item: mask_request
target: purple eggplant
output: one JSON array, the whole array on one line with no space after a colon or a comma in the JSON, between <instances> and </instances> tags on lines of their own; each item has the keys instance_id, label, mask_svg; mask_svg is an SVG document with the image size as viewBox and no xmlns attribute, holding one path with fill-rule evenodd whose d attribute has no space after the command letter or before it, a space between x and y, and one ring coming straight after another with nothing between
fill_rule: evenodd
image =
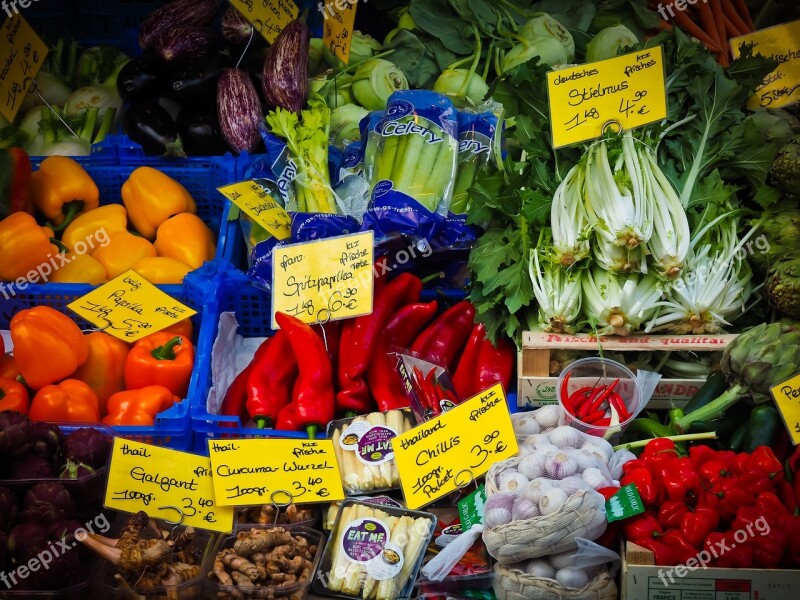
<instances>
[{"instance_id":1,"label":"purple eggplant","mask_svg":"<svg viewBox=\"0 0 800 600\"><path fill-rule=\"evenodd\" d=\"M142 23L139 34L139 44L144 49L152 48L163 33L175 25L189 25L204 26L210 24L214 19L218 10L218 0L173 0L160 7L148 15Z\"/></svg>"},{"instance_id":2,"label":"purple eggplant","mask_svg":"<svg viewBox=\"0 0 800 600\"><path fill-rule=\"evenodd\" d=\"M218 83L217 98L217 114L224 139L235 152L253 151L260 141L259 126L263 119L260 101L256 90L248 74L240 69L231 68L224 71L221 75Z\"/></svg>"},{"instance_id":3,"label":"purple eggplant","mask_svg":"<svg viewBox=\"0 0 800 600\"><path fill-rule=\"evenodd\" d=\"M196 107L199 102L211 101L215 100L218 80L222 71L231 66L231 60L227 55L216 52L207 55L180 68L173 74L169 88L169 95L180 103L189 106Z\"/></svg>"},{"instance_id":4,"label":"purple eggplant","mask_svg":"<svg viewBox=\"0 0 800 600\"><path fill-rule=\"evenodd\" d=\"M229 6L223 15L221 23L222 36L230 45L237 46L247 43L251 37L255 38L253 30L253 26L234 6Z\"/></svg>"},{"instance_id":5,"label":"purple eggplant","mask_svg":"<svg viewBox=\"0 0 800 600\"><path fill-rule=\"evenodd\" d=\"M111 437L96 428L84 427L74 431L66 438L66 455L69 460L88 465L96 470L105 466L111 452L112 442Z\"/></svg>"},{"instance_id":6,"label":"purple eggplant","mask_svg":"<svg viewBox=\"0 0 800 600\"><path fill-rule=\"evenodd\" d=\"M181 138L178 133L176 124L166 109L155 103L133 105L127 108L122 120L123 131L133 141L141 145L146 155L178 157L185 157Z\"/></svg>"},{"instance_id":7,"label":"purple eggplant","mask_svg":"<svg viewBox=\"0 0 800 600\"><path fill-rule=\"evenodd\" d=\"M215 40L214 32L209 29L192 25L179 24L172 27L163 32L157 40L154 49L157 57L167 64L175 64L204 56L210 52L213 47Z\"/></svg>"},{"instance_id":8,"label":"purple eggplant","mask_svg":"<svg viewBox=\"0 0 800 600\"><path fill-rule=\"evenodd\" d=\"M263 71L262 90L267 106L271 109L280 107L293 112L299 112L306 103L308 96L308 54L310 38L310 31L306 24L298 19L289 24L279 35L271 47L264 63Z\"/></svg>"},{"instance_id":9,"label":"purple eggplant","mask_svg":"<svg viewBox=\"0 0 800 600\"><path fill-rule=\"evenodd\" d=\"M120 70L116 82L117 90L122 100L128 103L147 102L158 96L164 90L167 77L166 69L161 62L153 57L139 57L131 60Z\"/></svg>"},{"instance_id":10,"label":"purple eggplant","mask_svg":"<svg viewBox=\"0 0 800 600\"><path fill-rule=\"evenodd\" d=\"M218 118L215 109L193 109L187 107L181 111L176 122L188 156L219 155L225 154L229 149L222 135Z\"/></svg>"},{"instance_id":11,"label":"purple eggplant","mask_svg":"<svg viewBox=\"0 0 800 600\"><path fill-rule=\"evenodd\" d=\"M33 439L33 427L31 422L27 415L13 411L4 411L0 413L0 458L5 457L19 458L28 454L31 450Z\"/></svg>"}]
</instances>

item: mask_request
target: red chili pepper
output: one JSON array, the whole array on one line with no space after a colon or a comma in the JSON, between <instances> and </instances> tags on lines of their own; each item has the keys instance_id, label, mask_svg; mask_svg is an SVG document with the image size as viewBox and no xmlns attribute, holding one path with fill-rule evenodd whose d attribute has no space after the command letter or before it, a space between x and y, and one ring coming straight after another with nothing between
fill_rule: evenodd
<instances>
[{"instance_id":1,"label":"red chili pepper","mask_svg":"<svg viewBox=\"0 0 800 600\"><path fill-rule=\"evenodd\" d=\"M717 451L706 445L699 444L691 447L689 450L689 457L692 463L693 468L699 473L701 472L701 468L705 463L713 461L721 460Z\"/></svg>"},{"instance_id":2,"label":"red chili pepper","mask_svg":"<svg viewBox=\"0 0 800 600\"><path fill-rule=\"evenodd\" d=\"M478 359L477 382L478 392L485 390L501 382L504 390L508 391L511 384L511 379L516 359L516 346L508 337L498 337L496 345L487 338L484 339L481 345Z\"/></svg>"},{"instance_id":3,"label":"red chili pepper","mask_svg":"<svg viewBox=\"0 0 800 600\"><path fill-rule=\"evenodd\" d=\"M283 409L289 408L287 416L293 423L295 429L306 429L310 439L314 439L319 428L325 428L334 417L334 395L330 360L322 338L308 325L294 317L278 312L274 317L282 332L286 331L292 351L298 360L299 372L293 391L292 403ZM278 419L278 428L281 428L282 409Z\"/></svg>"},{"instance_id":4,"label":"red chili pepper","mask_svg":"<svg viewBox=\"0 0 800 600\"><path fill-rule=\"evenodd\" d=\"M428 416L436 411L436 400L435 395L428 384L425 376L419 367L415 366L413 368L412 375L417 385L418 395L418 399L422 405L422 408L427 412Z\"/></svg>"},{"instance_id":5,"label":"red chili pepper","mask_svg":"<svg viewBox=\"0 0 800 600\"><path fill-rule=\"evenodd\" d=\"M694 512L687 512L681 517L680 530L686 541L696 548L702 547L704 541L708 535L718 527L720 520L720 515L713 509L708 507L700 506L695 508Z\"/></svg>"},{"instance_id":6,"label":"red chili pepper","mask_svg":"<svg viewBox=\"0 0 800 600\"><path fill-rule=\"evenodd\" d=\"M699 496L702 489L701 481L697 473L693 469L689 458L671 458L663 464L664 475L663 480L668 498L672 500L684 500Z\"/></svg>"},{"instance_id":7,"label":"red chili pepper","mask_svg":"<svg viewBox=\"0 0 800 600\"><path fill-rule=\"evenodd\" d=\"M660 507L658 513L658 521L664 529L671 529L680 528L684 515L689 514L689 509L687 503L682 501L666 500Z\"/></svg>"},{"instance_id":8,"label":"red chili pepper","mask_svg":"<svg viewBox=\"0 0 800 600\"><path fill-rule=\"evenodd\" d=\"M644 539L633 542L652 552L654 556L654 563L659 566L673 566L679 564L675 554L671 548L665 544L653 539Z\"/></svg>"},{"instance_id":9,"label":"red chili pepper","mask_svg":"<svg viewBox=\"0 0 800 600\"><path fill-rule=\"evenodd\" d=\"M605 392L607 386L599 386L595 387L591 395L577 407L577 411L576 416L581 419L591 413L591 409L598 397Z\"/></svg>"},{"instance_id":10,"label":"red chili pepper","mask_svg":"<svg viewBox=\"0 0 800 600\"><path fill-rule=\"evenodd\" d=\"M485 325L482 323L476 323L473 328L464 350L459 360L453 379L453 383L457 394L463 400L471 397L481 391L477 388L475 375L478 369L478 359L482 343L485 337Z\"/></svg>"},{"instance_id":11,"label":"red chili pepper","mask_svg":"<svg viewBox=\"0 0 800 600\"><path fill-rule=\"evenodd\" d=\"M776 492L781 502L786 509L788 513L793 514L798 507L797 500L792 484L784 480L776 483Z\"/></svg>"},{"instance_id":12,"label":"red chili pepper","mask_svg":"<svg viewBox=\"0 0 800 600\"><path fill-rule=\"evenodd\" d=\"M777 458L769 446L759 446L750 454L750 458L746 463L746 467L747 471L761 471L765 473L772 479L780 480L784 477L783 465Z\"/></svg>"},{"instance_id":13,"label":"red chili pepper","mask_svg":"<svg viewBox=\"0 0 800 600\"><path fill-rule=\"evenodd\" d=\"M646 510L645 512L624 521L623 526L623 531L626 538L638 544L640 540L653 539L663 534L663 530L654 512L650 510Z\"/></svg>"},{"instance_id":14,"label":"red chili pepper","mask_svg":"<svg viewBox=\"0 0 800 600\"><path fill-rule=\"evenodd\" d=\"M429 400L429 406L432 411L432 416L438 416L442 411L440 402L442 398L439 396L436 380L435 382L436 369L432 368L424 378L427 393Z\"/></svg>"},{"instance_id":15,"label":"red chili pepper","mask_svg":"<svg viewBox=\"0 0 800 600\"><path fill-rule=\"evenodd\" d=\"M689 560L697 556L699 546L702 545L704 539L701 539L697 548L688 542L680 531L676 529L672 529L665 532L658 540L669 546L675 555L679 564L684 564Z\"/></svg>"},{"instance_id":16,"label":"red chili pepper","mask_svg":"<svg viewBox=\"0 0 800 600\"><path fill-rule=\"evenodd\" d=\"M624 401L618 393L614 392L609 396L609 404L617 411L619 420L622 423L630 418L630 413L627 408Z\"/></svg>"},{"instance_id":17,"label":"red chili pepper","mask_svg":"<svg viewBox=\"0 0 800 600\"><path fill-rule=\"evenodd\" d=\"M611 424L611 419L609 418L603 418L591 423L594 427L609 427Z\"/></svg>"},{"instance_id":18,"label":"red chili pepper","mask_svg":"<svg viewBox=\"0 0 800 600\"><path fill-rule=\"evenodd\" d=\"M426 303L409 304L401 308L391 317L377 343L375 349L375 353L370 363L367 373L369 389L376 401L379 410L383 412L409 406L409 398L405 391L401 378L396 368L397 358L392 355L394 349L406 348L418 333L437 311L438 305L436 301Z\"/></svg>"},{"instance_id":19,"label":"red chili pepper","mask_svg":"<svg viewBox=\"0 0 800 600\"><path fill-rule=\"evenodd\" d=\"M570 395L568 390L568 386L569 380L571 376L572 371L568 371L561 383L561 387L559 391L561 400L563 405L568 405Z\"/></svg>"},{"instance_id":20,"label":"red chili pepper","mask_svg":"<svg viewBox=\"0 0 800 600\"><path fill-rule=\"evenodd\" d=\"M607 411L601 410L594 412L589 414L581 419L582 422L588 424L594 424L605 417ZM609 421L610 424L610 418Z\"/></svg>"},{"instance_id":21,"label":"red chili pepper","mask_svg":"<svg viewBox=\"0 0 800 600\"><path fill-rule=\"evenodd\" d=\"M581 403L589 398L594 388L589 386L578 389L569 396L568 400L569 404L573 407L577 407Z\"/></svg>"},{"instance_id":22,"label":"red chili pepper","mask_svg":"<svg viewBox=\"0 0 800 600\"><path fill-rule=\"evenodd\" d=\"M412 352L423 359L445 368L449 369L458 352L463 348L470 334L475 314L475 309L469 301L465 300L458 303L443 313L424 331L417 337L411 348Z\"/></svg>"},{"instance_id":23,"label":"red chili pepper","mask_svg":"<svg viewBox=\"0 0 800 600\"><path fill-rule=\"evenodd\" d=\"M287 336L285 332L279 331L273 336L263 343L256 353L258 357L253 360L251 370L247 380L247 394L246 407L250 417L254 419L258 428L275 427L279 413L292 399L292 389L298 373L298 365Z\"/></svg>"},{"instance_id":24,"label":"red chili pepper","mask_svg":"<svg viewBox=\"0 0 800 600\"><path fill-rule=\"evenodd\" d=\"M608 398L614 390L619 383L620 379L617 378L605 387L602 393L595 398L592 403L590 407L589 412L594 412L600 409L602 405Z\"/></svg>"}]
</instances>

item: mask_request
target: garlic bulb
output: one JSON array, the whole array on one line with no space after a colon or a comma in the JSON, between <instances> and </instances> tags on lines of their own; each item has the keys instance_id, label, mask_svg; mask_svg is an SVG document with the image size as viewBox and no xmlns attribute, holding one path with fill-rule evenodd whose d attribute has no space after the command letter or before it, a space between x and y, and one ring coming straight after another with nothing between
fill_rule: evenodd
<instances>
[{"instance_id":1,"label":"garlic bulb","mask_svg":"<svg viewBox=\"0 0 800 600\"><path fill-rule=\"evenodd\" d=\"M540 425L542 431L554 428L558 426L560 415L561 417L561 408L557 405L548 405L540 408L533 412L534 417Z\"/></svg>"},{"instance_id":2,"label":"garlic bulb","mask_svg":"<svg viewBox=\"0 0 800 600\"><path fill-rule=\"evenodd\" d=\"M514 521L523 520L527 520L541 515L537 504L534 503L530 500L523 496L517 496L514 501L514 504L512 510L512 518Z\"/></svg>"},{"instance_id":3,"label":"garlic bulb","mask_svg":"<svg viewBox=\"0 0 800 600\"><path fill-rule=\"evenodd\" d=\"M533 502L538 503L545 491L554 488L553 484L550 480L543 478L537 478L531 481L530 481L523 493L524 496Z\"/></svg>"},{"instance_id":4,"label":"garlic bulb","mask_svg":"<svg viewBox=\"0 0 800 600\"><path fill-rule=\"evenodd\" d=\"M560 480L576 473L578 469L578 465L575 459L571 457L565 452L559 452L548 456L545 462L545 469L547 474L554 479Z\"/></svg>"},{"instance_id":5,"label":"garlic bulb","mask_svg":"<svg viewBox=\"0 0 800 600\"><path fill-rule=\"evenodd\" d=\"M539 508L543 516L544 515L549 515L557 511L567 502L568 496L564 490L554 487L544 492L539 501Z\"/></svg>"},{"instance_id":6,"label":"garlic bulb","mask_svg":"<svg viewBox=\"0 0 800 600\"><path fill-rule=\"evenodd\" d=\"M538 434L541 432L541 428L537 420L528 414L526 414L513 420L513 427L516 434L521 435L529 435Z\"/></svg>"},{"instance_id":7,"label":"garlic bulb","mask_svg":"<svg viewBox=\"0 0 800 600\"><path fill-rule=\"evenodd\" d=\"M557 453L560 449L556 446L552 444L548 443L540 443L536 445L537 451L545 454L550 453Z\"/></svg>"},{"instance_id":8,"label":"garlic bulb","mask_svg":"<svg viewBox=\"0 0 800 600\"><path fill-rule=\"evenodd\" d=\"M592 467L584 470L581 476L584 481L595 490L610 486L611 482L607 479L601 470Z\"/></svg>"},{"instance_id":9,"label":"garlic bulb","mask_svg":"<svg viewBox=\"0 0 800 600\"><path fill-rule=\"evenodd\" d=\"M546 456L538 451L536 453L526 455L520 462L517 469L530 480L546 475L545 464Z\"/></svg>"},{"instance_id":10,"label":"garlic bulb","mask_svg":"<svg viewBox=\"0 0 800 600\"><path fill-rule=\"evenodd\" d=\"M520 444L518 447L518 456L523 457L536 453L537 453L537 449L532 445Z\"/></svg>"},{"instance_id":11,"label":"garlic bulb","mask_svg":"<svg viewBox=\"0 0 800 600\"><path fill-rule=\"evenodd\" d=\"M589 468L596 468L605 463L595 454L582 449L571 453L571 455L576 461L578 465L578 470L581 472Z\"/></svg>"},{"instance_id":12,"label":"garlic bulb","mask_svg":"<svg viewBox=\"0 0 800 600\"><path fill-rule=\"evenodd\" d=\"M532 434L527 436L523 441L524 444L529 445L537 446L541 444L549 444L550 442L548 435L539 433L540 434Z\"/></svg>"},{"instance_id":13,"label":"garlic bulb","mask_svg":"<svg viewBox=\"0 0 800 600\"><path fill-rule=\"evenodd\" d=\"M502 472L497 478L497 485L500 492L515 494L520 493L525 489L529 482L528 478L517 470L511 469Z\"/></svg>"},{"instance_id":14,"label":"garlic bulb","mask_svg":"<svg viewBox=\"0 0 800 600\"><path fill-rule=\"evenodd\" d=\"M563 586L567 588L581 588L587 584L589 580L587 573L583 569L571 568L563 568L558 570L555 575L556 580Z\"/></svg>"},{"instance_id":15,"label":"garlic bulb","mask_svg":"<svg viewBox=\"0 0 800 600\"><path fill-rule=\"evenodd\" d=\"M581 476L576 474L565 478L559 482L558 487L565 491L565 492L569 497L581 490L587 490L591 488Z\"/></svg>"},{"instance_id":16,"label":"garlic bulb","mask_svg":"<svg viewBox=\"0 0 800 600\"><path fill-rule=\"evenodd\" d=\"M580 445L580 449L596 454L606 463L610 461L614 453L613 446L606 440L600 437L592 436L587 436L588 438L585 442Z\"/></svg>"},{"instance_id":17,"label":"garlic bulb","mask_svg":"<svg viewBox=\"0 0 800 600\"><path fill-rule=\"evenodd\" d=\"M484 506L484 517L483 519L485 527L492 528L512 522L512 511L514 500L514 496L509 494L501 494L491 495Z\"/></svg>"},{"instance_id":18,"label":"garlic bulb","mask_svg":"<svg viewBox=\"0 0 800 600\"><path fill-rule=\"evenodd\" d=\"M575 564L575 559L576 549L573 549L548 556L548 559L551 565L556 569L561 569L571 567Z\"/></svg>"},{"instance_id":19,"label":"garlic bulb","mask_svg":"<svg viewBox=\"0 0 800 600\"><path fill-rule=\"evenodd\" d=\"M560 448L579 448L583 442L583 437L579 431L571 426L565 425L556 428L548 433L549 438L551 443Z\"/></svg>"},{"instance_id":20,"label":"garlic bulb","mask_svg":"<svg viewBox=\"0 0 800 600\"><path fill-rule=\"evenodd\" d=\"M540 559L534 559L525 563L523 571L527 574L536 577L554 579L556 571L552 566L545 561Z\"/></svg>"}]
</instances>

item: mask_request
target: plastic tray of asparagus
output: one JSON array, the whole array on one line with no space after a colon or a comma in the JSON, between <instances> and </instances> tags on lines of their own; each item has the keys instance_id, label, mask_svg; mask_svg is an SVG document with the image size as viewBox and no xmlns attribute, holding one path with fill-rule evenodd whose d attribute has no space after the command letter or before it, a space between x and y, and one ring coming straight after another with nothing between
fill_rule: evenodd
<instances>
[{"instance_id":1,"label":"plastic tray of asparagus","mask_svg":"<svg viewBox=\"0 0 800 600\"><path fill-rule=\"evenodd\" d=\"M414 583L436 524L436 518L429 513L376 505L357 500L349 499L342 503L336 522L323 555L318 575L314 580L313 589L319 594L368 600L393 600L410 597Z\"/></svg>"},{"instance_id":2,"label":"plastic tray of asparagus","mask_svg":"<svg viewBox=\"0 0 800 600\"><path fill-rule=\"evenodd\" d=\"M330 423L327 432L327 437L332 439L342 475L342 483L346 494L351 495L376 492L400 488L399 474L395 463L391 440L395 437L413 428L413 416L409 409L372 413L352 418L337 420Z\"/></svg>"}]
</instances>

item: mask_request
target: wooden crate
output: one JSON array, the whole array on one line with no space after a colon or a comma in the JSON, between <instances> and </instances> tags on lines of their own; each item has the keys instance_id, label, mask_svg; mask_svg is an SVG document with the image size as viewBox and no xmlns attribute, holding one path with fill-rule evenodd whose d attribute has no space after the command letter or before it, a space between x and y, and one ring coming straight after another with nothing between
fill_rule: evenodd
<instances>
[{"instance_id":1,"label":"wooden crate","mask_svg":"<svg viewBox=\"0 0 800 600\"><path fill-rule=\"evenodd\" d=\"M709 335L639 335L627 337L607 336L596 337L590 334L560 334L528 331L523 333L523 346L518 355L518 395L517 400L519 408L532 408L557 403L556 393L557 377L550 375L551 352L555 350L568 350L597 351L601 346L604 351L619 352L628 352L680 350L699 352L721 351L737 336L731 334ZM648 406L656 409L684 406L705 382L705 379L686 379L662 378Z\"/></svg>"}]
</instances>

